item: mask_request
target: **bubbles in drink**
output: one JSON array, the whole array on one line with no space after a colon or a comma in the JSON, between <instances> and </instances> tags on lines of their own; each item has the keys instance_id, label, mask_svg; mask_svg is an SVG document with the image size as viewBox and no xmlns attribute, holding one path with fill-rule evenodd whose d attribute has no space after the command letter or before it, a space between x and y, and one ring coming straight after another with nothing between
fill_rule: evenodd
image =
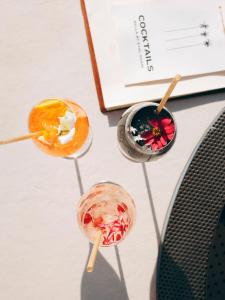
<instances>
[{"instance_id":1,"label":"bubbles in drink","mask_svg":"<svg viewBox=\"0 0 225 300\"><path fill-rule=\"evenodd\" d=\"M82 230L92 242L94 241L96 234L99 230L102 232L101 246L109 246L117 244L124 239L134 224L135 216L135 208L134 203L130 195L119 185L111 183L100 183L91 188L89 192L82 196L78 212L78 221Z\"/></svg>"}]
</instances>

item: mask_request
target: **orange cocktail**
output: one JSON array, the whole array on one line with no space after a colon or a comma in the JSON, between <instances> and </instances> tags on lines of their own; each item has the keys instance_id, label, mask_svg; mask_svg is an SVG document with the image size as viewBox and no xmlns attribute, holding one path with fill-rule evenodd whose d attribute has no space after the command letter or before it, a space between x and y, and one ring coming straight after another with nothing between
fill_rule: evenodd
<instances>
[{"instance_id":1,"label":"orange cocktail","mask_svg":"<svg viewBox=\"0 0 225 300\"><path fill-rule=\"evenodd\" d=\"M29 118L29 128L30 132L41 132L38 136L33 138L33 140L38 147L45 152L51 155L65 157L67 156L81 154L83 148L87 149L87 143L90 144L90 135L89 137L90 130L88 118L85 112L78 104L66 99L47 99L34 107L31 112Z\"/></svg>"}]
</instances>

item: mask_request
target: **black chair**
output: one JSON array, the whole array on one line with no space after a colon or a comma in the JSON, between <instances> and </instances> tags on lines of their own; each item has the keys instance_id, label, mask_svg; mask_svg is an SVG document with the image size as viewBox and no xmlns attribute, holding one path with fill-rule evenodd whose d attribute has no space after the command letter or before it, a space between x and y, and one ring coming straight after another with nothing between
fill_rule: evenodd
<instances>
[{"instance_id":1,"label":"black chair","mask_svg":"<svg viewBox=\"0 0 225 300\"><path fill-rule=\"evenodd\" d=\"M157 299L160 300L225 300L225 108L206 132L190 159L178 184L171 203L168 214L168 219L165 223L160 250L158 262L157 277Z\"/></svg>"}]
</instances>

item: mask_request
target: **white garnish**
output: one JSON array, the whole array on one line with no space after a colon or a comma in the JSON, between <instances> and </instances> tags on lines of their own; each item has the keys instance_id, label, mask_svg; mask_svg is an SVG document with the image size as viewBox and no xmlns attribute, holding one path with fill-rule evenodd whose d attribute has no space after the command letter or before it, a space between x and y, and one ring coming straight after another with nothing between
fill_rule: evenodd
<instances>
[{"instance_id":1,"label":"white garnish","mask_svg":"<svg viewBox=\"0 0 225 300\"><path fill-rule=\"evenodd\" d=\"M71 141L72 140L75 133L75 128L73 128L73 130L72 128L68 134L59 136L58 139L61 144L65 144Z\"/></svg>"},{"instance_id":2,"label":"white garnish","mask_svg":"<svg viewBox=\"0 0 225 300\"><path fill-rule=\"evenodd\" d=\"M65 144L72 140L75 133L75 129L76 117L74 113L69 111L67 111L64 117L59 117L60 124L58 128L58 139L61 144ZM68 132L67 134L63 134L64 132Z\"/></svg>"},{"instance_id":3,"label":"white garnish","mask_svg":"<svg viewBox=\"0 0 225 300\"><path fill-rule=\"evenodd\" d=\"M58 131L57 133L59 142L62 144L66 144L67 143L73 139L75 133L75 129L76 117L74 113L69 111L68 110L64 116L65 117L60 117L58 118L60 123L58 127ZM38 140L44 143L51 145L51 143L46 140L44 136L40 136L39 138L38 136Z\"/></svg>"},{"instance_id":4,"label":"white garnish","mask_svg":"<svg viewBox=\"0 0 225 300\"><path fill-rule=\"evenodd\" d=\"M70 129L74 128L75 122L76 122L76 118L75 114L69 111L67 111L65 115L63 116L65 117L59 117L60 124L59 127L59 131L63 131L72 130ZM60 135L60 132L59 133Z\"/></svg>"},{"instance_id":5,"label":"white garnish","mask_svg":"<svg viewBox=\"0 0 225 300\"><path fill-rule=\"evenodd\" d=\"M130 129L131 133L135 134L137 131L137 129L131 126Z\"/></svg>"},{"instance_id":6,"label":"white garnish","mask_svg":"<svg viewBox=\"0 0 225 300\"><path fill-rule=\"evenodd\" d=\"M133 136L134 141L138 142L136 141L140 141L145 140L139 135L135 136Z\"/></svg>"}]
</instances>

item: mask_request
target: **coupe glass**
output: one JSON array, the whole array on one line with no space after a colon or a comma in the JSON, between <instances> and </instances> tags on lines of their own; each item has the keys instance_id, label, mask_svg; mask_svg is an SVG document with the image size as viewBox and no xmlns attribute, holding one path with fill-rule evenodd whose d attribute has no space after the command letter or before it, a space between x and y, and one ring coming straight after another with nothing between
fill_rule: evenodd
<instances>
[{"instance_id":1,"label":"coupe glass","mask_svg":"<svg viewBox=\"0 0 225 300\"><path fill-rule=\"evenodd\" d=\"M34 107L31 112L29 118L29 129L31 133L36 132L42 132L39 136L33 138L34 143L44 152L51 155L63 157L70 157L68 156L78 157L84 154L89 148L91 144L91 134L88 117L84 110L76 103L66 99L47 99Z\"/></svg>"},{"instance_id":2,"label":"coupe glass","mask_svg":"<svg viewBox=\"0 0 225 300\"><path fill-rule=\"evenodd\" d=\"M115 245L124 240L127 235L133 226L135 221L135 207L134 202L131 197L120 185L109 182L103 182L95 185L85 194L82 197L79 206L77 217L81 229L91 242L94 242L96 237L96 233L100 231L102 232L102 238L101 236L100 246L108 246Z\"/></svg>"},{"instance_id":3,"label":"coupe glass","mask_svg":"<svg viewBox=\"0 0 225 300\"><path fill-rule=\"evenodd\" d=\"M157 112L158 104L149 102L134 105L124 112L118 124L117 131L117 135L120 149L123 155L129 159L136 162L145 162L151 159L159 157L170 149L174 143L177 131L174 117L168 109L164 107L160 113Z\"/></svg>"}]
</instances>

